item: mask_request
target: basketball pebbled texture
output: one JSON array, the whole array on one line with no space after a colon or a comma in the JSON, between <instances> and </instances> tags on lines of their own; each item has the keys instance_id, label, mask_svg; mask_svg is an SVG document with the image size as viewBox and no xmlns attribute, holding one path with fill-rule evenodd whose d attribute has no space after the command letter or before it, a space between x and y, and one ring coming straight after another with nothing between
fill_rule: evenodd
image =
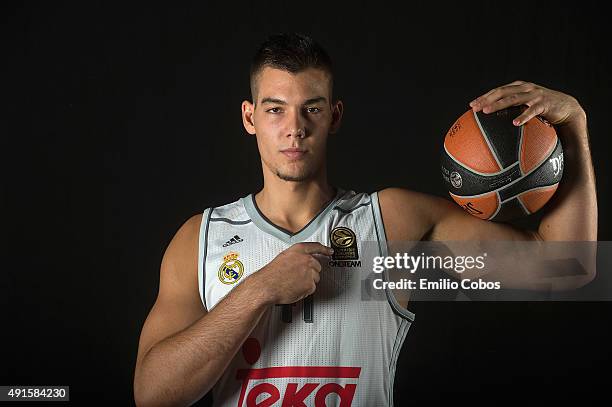
<instances>
[{"instance_id":1,"label":"basketball pebbled texture","mask_svg":"<svg viewBox=\"0 0 612 407\"><path fill-rule=\"evenodd\" d=\"M513 107L489 114L468 110L455 122L446 135L441 155L442 177L451 197L469 213L482 219L504 221L528 215L538 210L545 205L555 192L563 175L563 152L561 143L553 127L540 117L533 118L521 126L515 126L511 121L520 115L523 108Z\"/></svg>"}]
</instances>

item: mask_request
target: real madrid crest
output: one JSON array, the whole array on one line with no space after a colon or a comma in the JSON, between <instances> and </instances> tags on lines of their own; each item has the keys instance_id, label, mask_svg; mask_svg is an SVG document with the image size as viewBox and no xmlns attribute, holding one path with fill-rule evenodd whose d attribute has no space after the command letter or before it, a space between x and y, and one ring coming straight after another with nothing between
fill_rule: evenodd
<instances>
[{"instance_id":1,"label":"real madrid crest","mask_svg":"<svg viewBox=\"0 0 612 407\"><path fill-rule=\"evenodd\" d=\"M244 271L244 266L238 259L239 254L235 252L231 252L224 256L224 261L220 267L218 272L218 276L220 281L225 284L233 284L237 282L242 276Z\"/></svg>"},{"instance_id":2,"label":"real madrid crest","mask_svg":"<svg viewBox=\"0 0 612 407\"><path fill-rule=\"evenodd\" d=\"M355 233L350 229L348 227L338 226L331 231L330 240L334 252L332 258L334 260L357 260L359 257L357 245L357 238Z\"/></svg>"}]
</instances>

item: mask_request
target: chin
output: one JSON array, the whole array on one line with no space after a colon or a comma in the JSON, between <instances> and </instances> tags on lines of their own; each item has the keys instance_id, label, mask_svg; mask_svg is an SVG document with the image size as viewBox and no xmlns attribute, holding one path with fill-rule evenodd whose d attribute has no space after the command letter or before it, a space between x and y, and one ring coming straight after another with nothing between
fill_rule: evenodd
<instances>
[{"instance_id":1,"label":"chin","mask_svg":"<svg viewBox=\"0 0 612 407\"><path fill-rule=\"evenodd\" d=\"M276 175L281 179L286 181L295 182L302 182L307 180L311 178L311 174L299 173L289 173L285 172L277 171Z\"/></svg>"},{"instance_id":2,"label":"chin","mask_svg":"<svg viewBox=\"0 0 612 407\"><path fill-rule=\"evenodd\" d=\"M293 165L290 165L283 168L277 168L276 175L281 179L286 181L299 182L305 181L313 177L314 172L309 167L302 165L297 166Z\"/></svg>"}]
</instances>

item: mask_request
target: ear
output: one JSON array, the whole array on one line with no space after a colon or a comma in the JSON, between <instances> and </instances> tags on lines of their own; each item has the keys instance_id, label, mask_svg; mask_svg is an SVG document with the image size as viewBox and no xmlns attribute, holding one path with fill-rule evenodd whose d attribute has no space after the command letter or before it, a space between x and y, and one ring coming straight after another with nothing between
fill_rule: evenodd
<instances>
[{"instance_id":1,"label":"ear","mask_svg":"<svg viewBox=\"0 0 612 407\"><path fill-rule=\"evenodd\" d=\"M332 119L329 133L334 134L339 130L343 113L343 105L342 101L338 100L332 106Z\"/></svg>"},{"instance_id":2,"label":"ear","mask_svg":"<svg viewBox=\"0 0 612 407\"><path fill-rule=\"evenodd\" d=\"M251 135L255 135L256 133L254 119L254 106L250 101L244 100L241 105L243 125L248 133Z\"/></svg>"}]
</instances>

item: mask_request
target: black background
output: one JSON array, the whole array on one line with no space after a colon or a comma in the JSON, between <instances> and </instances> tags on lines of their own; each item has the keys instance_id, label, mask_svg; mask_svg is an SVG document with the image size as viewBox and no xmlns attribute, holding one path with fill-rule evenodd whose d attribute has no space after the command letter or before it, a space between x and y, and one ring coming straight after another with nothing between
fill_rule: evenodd
<instances>
[{"instance_id":1,"label":"black background","mask_svg":"<svg viewBox=\"0 0 612 407\"><path fill-rule=\"evenodd\" d=\"M1 316L0 385L69 385L74 404L132 405L132 377L140 328L157 294L159 265L165 248L182 222L205 208L230 202L262 187L261 174L255 139L244 132L240 117L240 101L249 98L248 66L257 45L272 31L307 32L327 48L335 64L335 95L346 103L342 130L330 140L329 169L332 184L368 193L391 185L444 196L437 159L445 132L473 98L495 87L521 78L574 95L587 111L599 198L599 240L611 240L609 179L610 167L609 95L611 90L608 21L598 8L581 2L570 5L551 3L474 3L449 6L441 2L390 10L379 4L312 2L286 4L266 1L254 3L197 4L169 9L148 5L54 4L48 2L7 5L2 14L5 106L2 133L3 256L0 292ZM483 404L527 400L609 400L610 303L513 303L414 303L416 315L397 366L395 405L422 405L434 400Z\"/></svg>"}]
</instances>

